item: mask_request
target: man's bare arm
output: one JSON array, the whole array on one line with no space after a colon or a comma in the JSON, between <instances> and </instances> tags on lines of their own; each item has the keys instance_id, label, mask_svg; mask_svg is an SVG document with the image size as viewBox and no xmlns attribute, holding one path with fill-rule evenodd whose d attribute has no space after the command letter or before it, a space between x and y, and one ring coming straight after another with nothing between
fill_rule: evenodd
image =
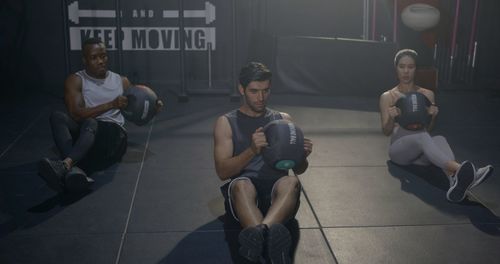
<instances>
[{"instance_id":1,"label":"man's bare arm","mask_svg":"<svg viewBox=\"0 0 500 264\"><path fill-rule=\"evenodd\" d=\"M221 180L226 180L233 176L238 174L250 161L255 155L255 154L251 147L236 156L232 157L233 153L233 147L231 127L226 117L222 116L217 119L214 129L214 157L216 172Z\"/></svg>"}]
</instances>

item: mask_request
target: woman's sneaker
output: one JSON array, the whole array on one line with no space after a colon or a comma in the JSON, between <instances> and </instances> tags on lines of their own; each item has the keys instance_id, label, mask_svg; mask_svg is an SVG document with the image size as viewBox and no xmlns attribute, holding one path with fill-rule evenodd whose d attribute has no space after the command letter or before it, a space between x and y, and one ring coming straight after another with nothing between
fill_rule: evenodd
<instances>
[{"instance_id":1,"label":"woman's sneaker","mask_svg":"<svg viewBox=\"0 0 500 264\"><path fill-rule=\"evenodd\" d=\"M470 190L480 184L489 177L493 174L494 168L492 165L488 165L478 169L475 171L474 180L472 184L469 188L469 190Z\"/></svg>"},{"instance_id":2,"label":"woman's sneaker","mask_svg":"<svg viewBox=\"0 0 500 264\"><path fill-rule=\"evenodd\" d=\"M472 163L468 161L464 161L455 173L455 174L450 177L450 188L447 193L446 198L451 202L461 202L465 197L467 191L473 183L475 178L475 171L474 167Z\"/></svg>"}]
</instances>

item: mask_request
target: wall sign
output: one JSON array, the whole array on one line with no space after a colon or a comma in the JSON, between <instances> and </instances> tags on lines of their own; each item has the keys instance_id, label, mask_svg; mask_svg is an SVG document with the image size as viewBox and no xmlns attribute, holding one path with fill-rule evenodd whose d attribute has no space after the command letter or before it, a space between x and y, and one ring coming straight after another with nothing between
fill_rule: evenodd
<instances>
[{"instance_id":1,"label":"wall sign","mask_svg":"<svg viewBox=\"0 0 500 264\"><path fill-rule=\"evenodd\" d=\"M68 5L68 18L70 25L69 29L70 45L70 50L81 50L81 46L82 40L91 37L97 37L101 39L109 50L116 50L117 46L117 31L114 25L117 14L116 10L86 9L81 9L77 0ZM125 24L121 28L122 34L122 49L125 51L179 51L179 27L145 27L129 26ZM197 10L183 10L184 19L204 19L205 27L184 27L185 41L185 51L203 51L209 49L216 50L216 28L210 26L216 19L216 7L206 0L203 7ZM162 24L176 23L179 16L179 10L157 10L133 9L131 10L121 10L120 15L123 22L136 20L141 21L147 20L162 21ZM106 25L96 27L87 25L92 21L99 18L99 21L107 22Z\"/></svg>"}]
</instances>

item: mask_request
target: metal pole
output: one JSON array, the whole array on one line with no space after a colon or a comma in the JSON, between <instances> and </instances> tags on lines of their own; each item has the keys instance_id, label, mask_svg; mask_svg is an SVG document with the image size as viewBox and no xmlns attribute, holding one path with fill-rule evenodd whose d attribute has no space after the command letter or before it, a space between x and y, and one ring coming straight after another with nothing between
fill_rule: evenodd
<instances>
[{"instance_id":1,"label":"metal pole","mask_svg":"<svg viewBox=\"0 0 500 264\"><path fill-rule=\"evenodd\" d=\"M476 55L477 51L478 43L476 40L474 44L473 55L472 60L472 64L473 74L474 72L474 71L476 63Z\"/></svg>"},{"instance_id":2,"label":"metal pole","mask_svg":"<svg viewBox=\"0 0 500 264\"><path fill-rule=\"evenodd\" d=\"M69 75L70 71L70 61L69 54L70 50L68 40L69 36L68 32L69 28L68 17L67 2L66 0L62 0L61 2L62 6L63 20L63 32L64 46L65 66L65 77Z\"/></svg>"},{"instance_id":3,"label":"metal pole","mask_svg":"<svg viewBox=\"0 0 500 264\"><path fill-rule=\"evenodd\" d=\"M475 2L472 21L471 32L469 42L469 49L467 57L467 71L466 78L468 82L472 81L473 69L473 61L472 63L473 57L473 53L475 53L475 48L476 48L474 40L475 40L476 31L476 27L478 11L479 0L475 0Z\"/></svg>"},{"instance_id":4,"label":"metal pole","mask_svg":"<svg viewBox=\"0 0 500 264\"><path fill-rule=\"evenodd\" d=\"M116 33L115 35L117 39L115 41L117 48L117 58L118 70L117 70L120 74L124 74L122 72L123 68L123 64L122 51L123 53L122 44L122 34L121 19L120 0L115 0L116 19L115 18L116 24Z\"/></svg>"},{"instance_id":5,"label":"metal pole","mask_svg":"<svg viewBox=\"0 0 500 264\"><path fill-rule=\"evenodd\" d=\"M238 85L239 85L237 69L237 60L237 34L236 13L236 0L231 0L232 6L232 38L233 36L232 43L232 83L233 89L232 87L233 92L231 95L231 101L235 101L239 100L240 96L238 92Z\"/></svg>"},{"instance_id":6,"label":"metal pole","mask_svg":"<svg viewBox=\"0 0 500 264\"><path fill-rule=\"evenodd\" d=\"M212 87L212 71L211 56L212 46L210 42L207 43L208 62L208 84L210 90Z\"/></svg>"},{"instance_id":7,"label":"metal pole","mask_svg":"<svg viewBox=\"0 0 500 264\"><path fill-rule=\"evenodd\" d=\"M377 40L375 39L376 33L376 10L377 0L373 0L372 18L372 40Z\"/></svg>"},{"instance_id":8,"label":"metal pole","mask_svg":"<svg viewBox=\"0 0 500 264\"><path fill-rule=\"evenodd\" d=\"M364 0L363 3L363 39L366 40L367 40L369 35L368 30L368 13L369 15L368 6L368 0Z\"/></svg>"},{"instance_id":9,"label":"metal pole","mask_svg":"<svg viewBox=\"0 0 500 264\"><path fill-rule=\"evenodd\" d=\"M470 64L473 50L474 48L474 42L475 36L476 26L478 11L478 5L479 1L477 0L475 0L475 4L474 8L472 21L472 25L469 43L468 63L469 64Z\"/></svg>"},{"instance_id":10,"label":"metal pole","mask_svg":"<svg viewBox=\"0 0 500 264\"><path fill-rule=\"evenodd\" d=\"M449 71L448 82L451 82L452 76L453 67L454 61L455 50L456 40L458 25L459 12L460 4L460 0L457 0L456 8L455 13L454 23L452 35L451 48L450 61L449 65L450 65Z\"/></svg>"},{"instance_id":11,"label":"metal pole","mask_svg":"<svg viewBox=\"0 0 500 264\"><path fill-rule=\"evenodd\" d=\"M437 56L437 51L438 45L436 42L434 45L433 58L434 64L436 64Z\"/></svg>"},{"instance_id":12,"label":"metal pole","mask_svg":"<svg viewBox=\"0 0 500 264\"><path fill-rule=\"evenodd\" d=\"M398 9L397 2L399 0L394 0L394 4L393 21L393 42L397 43L397 35L398 25L397 27L398 21L398 12L397 7Z\"/></svg>"},{"instance_id":13,"label":"metal pole","mask_svg":"<svg viewBox=\"0 0 500 264\"><path fill-rule=\"evenodd\" d=\"M185 68L185 39L184 18L184 14L183 1L185 0L180 0L178 1L179 5L178 17L179 29L179 43L180 65L180 78L181 90L178 99L181 102L187 102L188 100L187 94L186 91Z\"/></svg>"}]
</instances>

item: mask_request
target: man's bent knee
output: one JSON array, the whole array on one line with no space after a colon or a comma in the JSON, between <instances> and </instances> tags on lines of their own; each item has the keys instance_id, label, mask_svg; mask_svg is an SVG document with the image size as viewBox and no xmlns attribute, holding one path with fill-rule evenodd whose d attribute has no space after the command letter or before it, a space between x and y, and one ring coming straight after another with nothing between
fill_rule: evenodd
<instances>
[{"instance_id":1,"label":"man's bent knee","mask_svg":"<svg viewBox=\"0 0 500 264\"><path fill-rule=\"evenodd\" d=\"M62 123L66 123L69 121L69 117L66 113L59 111L56 111L52 112L49 119L51 124Z\"/></svg>"},{"instance_id":2,"label":"man's bent knee","mask_svg":"<svg viewBox=\"0 0 500 264\"><path fill-rule=\"evenodd\" d=\"M94 134L96 134L97 128L98 128L98 124L97 120L92 118L87 118L89 119L85 119L82 123L82 127L81 125L82 130L90 132Z\"/></svg>"},{"instance_id":3,"label":"man's bent knee","mask_svg":"<svg viewBox=\"0 0 500 264\"><path fill-rule=\"evenodd\" d=\"M248 179L240 179L233 182L231 189L231 195L234 197L241 194L247 194L256 193L256 190L254 186L250 180Z\"/></svg>"},{"instance_id":4,"label":"man's bent knee","mask_svg":"<svg viewBox=\"0 0 500 264\"><path fill-rule=\"evenodd\" d=\"M297 191L300 190L300 183L297 177L295 176L286 176L281 179L280 178L279 187L283 188L287 190Z\"/></svg>"}]
</instances>

